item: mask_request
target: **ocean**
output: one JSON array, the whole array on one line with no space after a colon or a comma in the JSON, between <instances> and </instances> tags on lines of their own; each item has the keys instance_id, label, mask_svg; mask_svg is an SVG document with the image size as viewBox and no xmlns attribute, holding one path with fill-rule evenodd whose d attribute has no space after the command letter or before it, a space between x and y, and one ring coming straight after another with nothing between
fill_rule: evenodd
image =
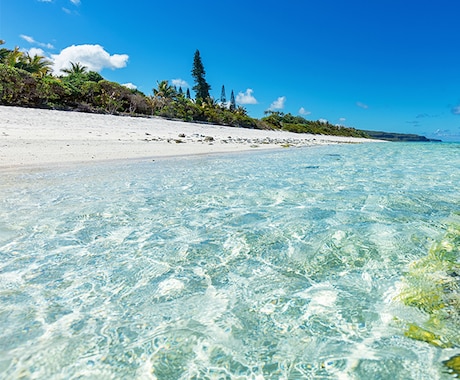
<instances>
[{"instance_id":1,"label":"ocean","mask_svg":"<svg viewBox=\"0 0 460 380\"><path fill-rule=\"evenodd\" d=\"M460 353L460 251L460 143L373 143L293 148L268 151L142 161L117 162L0 174L0 379L363 379L451 379ZM441 294L428 293L441 288Z\"/></svg>"}]
</instances>

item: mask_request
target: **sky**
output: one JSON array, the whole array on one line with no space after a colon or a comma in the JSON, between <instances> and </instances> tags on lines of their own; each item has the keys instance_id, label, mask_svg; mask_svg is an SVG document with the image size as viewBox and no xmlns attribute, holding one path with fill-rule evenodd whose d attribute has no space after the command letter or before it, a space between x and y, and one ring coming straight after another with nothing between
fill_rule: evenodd
<instances>
[{"instance_id":1,"label":"sky","mask_svg":"<svg viewBox=\"0 0 460 380\"><path fill-rule=\"evenodd\" d=\"M92 70L100 72L106 79L130 86L150 95L159 81L166 80L185 89L194 85L191 74L194 52L199 49L213 97L219 99L224 84L228 100L233 89L238 104L243 105L251 116L259 118L268 110L300 115L311 120L326 120L332 123L360 129L418 134L447 141L460 141L460 0L292 0L278 1L236 0L228 1L206 0L147 1L95 0L0 0L0 38L6 42L3 47L12 49L16 46L33 54L43 55L52 60L57 75L72 62L80 62Z\"/></svg>"}]
</instances>

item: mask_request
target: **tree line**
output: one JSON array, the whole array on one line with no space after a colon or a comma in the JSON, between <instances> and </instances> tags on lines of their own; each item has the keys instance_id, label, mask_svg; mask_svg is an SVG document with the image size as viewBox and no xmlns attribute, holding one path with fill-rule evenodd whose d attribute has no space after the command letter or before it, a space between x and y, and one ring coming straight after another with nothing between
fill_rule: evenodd
<instances>
[{"instance_id":1,"label":"tree line","mask_svg":"<svg viewBox=\"0 0 460 380\"><path fill-rule=\"evenodd\" d=\"M298 119L290 114L272 113L262 119L250 118L245 108L236 104L233 89L229 101L226 100L225 86L222 86L220 99L217 100L210 96L211 87L205 77L205 71L199 50L195 52L191 73L194 80L195 99L192 98L188 87L185 93L181 87L178 89L166 80L158 81L152 95L147 95L136 89L131 89L118 83L106 80L98 73L90 70L78 62L71 62L69 69L63 69L61 75L52 75L52 62L45 57L37 55L32 56L17 47L13 50L0 48L0 104L5 105L81 111L87 112L142 116L156 116L187 121L203 122L238 127L264 129L282 129L298 132L365 137L365 133L351 128L337 127L328 123L310 122L302 118Z\"/></svg>"}]
</instances>

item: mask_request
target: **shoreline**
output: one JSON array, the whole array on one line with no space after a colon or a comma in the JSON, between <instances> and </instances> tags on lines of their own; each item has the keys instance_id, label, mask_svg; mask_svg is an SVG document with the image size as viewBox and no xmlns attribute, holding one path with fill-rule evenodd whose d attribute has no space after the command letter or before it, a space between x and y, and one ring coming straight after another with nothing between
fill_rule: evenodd
<instances>
[{"instance_id":1,"label":"shoreline","mask_svg":"<svg viewBox=\"0 0 460 380\"><path fill-rule=\"evenodd\" d=\"M143 160L238 152L335 144L381 142L381 140L335 136L300 134L282 131L248 129L170 120L154 117L149 118L107 115L42 109L0 106L0 171L15 171L25 169L38 169L101 162L128 160Z\"/></svg>"}]
</instances>

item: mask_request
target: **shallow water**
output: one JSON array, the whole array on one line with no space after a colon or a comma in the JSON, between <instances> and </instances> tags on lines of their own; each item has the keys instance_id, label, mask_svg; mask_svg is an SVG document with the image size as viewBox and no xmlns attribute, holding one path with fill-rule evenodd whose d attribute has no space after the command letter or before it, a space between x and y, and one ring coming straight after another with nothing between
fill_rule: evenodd
<instances>
[{"instance_id":1,"label":"shallow water","mask_svg":"<svg viewBox=\"0 0 460 380\"><path fill-rule=\"evenodd\" d=\"M332 146L136 163L107 164L21 174L1 174L0 203L0 378L63 379L95 378L222 379L425 379L450 378L441 362L460 352L457 348L443 349L405 336L403 327L394 320L423 320L423 313L397 301L401 281L412 262L426 255L431 245L442 237L455 214L460 211L460 144L390 144Z\"/></svg>"}]
</instances>

